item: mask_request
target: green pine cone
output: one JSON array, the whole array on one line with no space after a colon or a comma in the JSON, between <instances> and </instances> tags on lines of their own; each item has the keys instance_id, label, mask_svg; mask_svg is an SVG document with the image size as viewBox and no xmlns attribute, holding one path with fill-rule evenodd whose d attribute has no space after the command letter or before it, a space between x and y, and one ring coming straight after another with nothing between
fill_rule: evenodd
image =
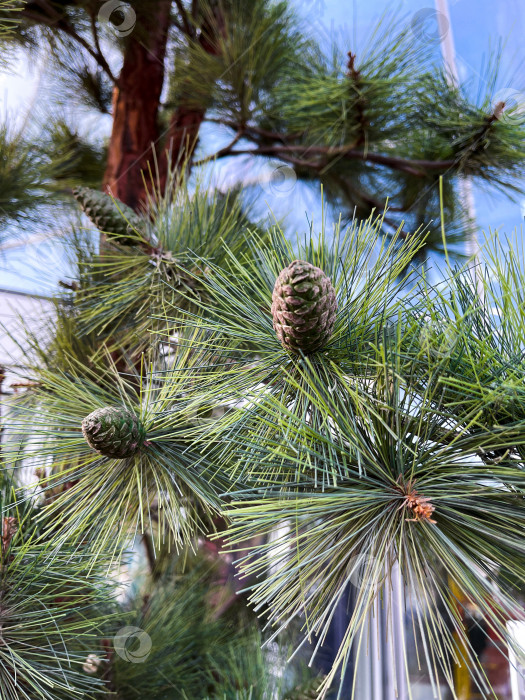
<instances>
[{"instance_id":1,"label":"green pine cone","mask_svg":"<svg viewBox=\"0 0 525 700\"><path fill-rule=\"evenodd\" d=\"M114 240L124 245L136 245L137 241L131 235L136 236L136 231L142 232L145 222L128 206L118 200L118 209L112 198L103 192L86 187L78 187L73 190L73 194L79 203L82 210L99 230L105 233L111 239L114 235Z\"/></svg>"},{"instance_id":2,"label":"green pine cone","mask_svg":"<svg viewBox=\"0 0 525 700\"><path fill-rule=\"evenodd\" d=\"M291 352L307 354L323 348L331 337L335 325L337 306L335 292L330 279L321 269L307 262L296 260L281 271L275 283L272 298L273 327L283 347Z\"/></svg>"},{"instance_id":3,"label":"green pine cone","mask_svg":"<svg viewBox=\"0 0 525 700\"><path fill-rule=\"evenodd\" d=\"M91 447L104 456L119 459L133 456L142 446L145 440L145 430L137 416L131 411L122 407L106 407L95 410L82 420L82 431L86 440Z\"/></svg>"}]
</instances>

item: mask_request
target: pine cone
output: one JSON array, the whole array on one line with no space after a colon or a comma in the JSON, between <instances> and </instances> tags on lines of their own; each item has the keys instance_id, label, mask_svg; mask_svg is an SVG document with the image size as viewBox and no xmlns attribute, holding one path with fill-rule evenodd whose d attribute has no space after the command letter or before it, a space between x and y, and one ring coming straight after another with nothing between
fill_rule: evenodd
<instances>
[{"instance_id":1,"label":"pine cone","mask_svg":"<svg viewBox=\"0 0 525 700\"><path fill-rule=\"evenodd\" d=\"M106 407L95 410L82 420L82 431L86 440L91 447L104 456L119 459L133 456L145 441L145 431L140 421L134 413L123 407Z\"/></svg>"},{"instance_id":2,"label":"pine cone","mask_svg":"<svg viewBox=\"0 0 525 700\"><path fill-rule=\"evenodd\" d=\"M399 483L399 489L404 496L404 500L399 509L407 508L414 517L407 519L410 521L421 521L425 520L433 524L437 523L432 517L436 507L432 503L430 498L423 495L415 490L415 482L410 481L405 484L400 476Z\"/></svg>"},{"instance_id":3,"label":"pine cone","mask_svg":"<svg viewBox=\"0 0 525 700\"><path fill-rule=\"evenodd\" d=\"M336 318L337 304L335 292L330 279L321 269L307 262L295 260L279 274L273 290L272 303L273 326L278 337L284 348L295 353L301 351L306 354L322 349L326 344L332 334Z\"/></svg>"},{"instance_id":4,"label":"pine cone","mask_svg":"<svg viewBox=\"0 0 525 700\"><path fill-rule=\"evenodd\" d=\"M73 190L73 194L79 203L82 210L99 230L103 232L110 238L124 245L136 245L137 241L131 236L136 236L136 231L142 231L145 222L128 206L118 200L118 208L110 196L103 192L86 187L78 187Z\"/></svg>"}]
</instances>

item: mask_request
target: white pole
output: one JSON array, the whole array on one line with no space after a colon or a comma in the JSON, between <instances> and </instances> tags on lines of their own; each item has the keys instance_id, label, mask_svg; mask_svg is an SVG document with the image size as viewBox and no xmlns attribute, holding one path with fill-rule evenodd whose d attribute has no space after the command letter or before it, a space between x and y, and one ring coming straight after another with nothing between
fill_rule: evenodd
<instances>
[{"instance_id":1,"label":"white pole","mask_svg":"<svg viewBox=\"0 0 525 700\"><path fill-rule=\"evenodd\" d=\"M378 693L378 688L374 687L374 700L384 697L388 700L404 700L407 696L407 681L404 660L406 652L406 646L404 619L404 586L399 566L396 562L388 585L392 587L385 599L389 601L386 606L389 620L382 620L381 632L386 633L391 624L391 640L393 647L393 656L388 655L388 644L381 644L380 640L372 638L371 648L375 653L379 650L385 655L382 663L371 657L373 679L377 682L377 673L383 671L386 683L384 695ZM464 208L467 226L466 252L471 264L471 269L478 297L482 301L484 297L480 266L480 251L477 234L475 203L471 179L466 176L459 179L460 199ZM447 0L435 0L442 53L446 74L450 85L459 86L459 77L455 55L455 49Z\"/></svg>"},{"instance_id":2,"label":"white pole","mask_svg":"<svg viewBox=\"0 0 525 700\"><path fill-rule=\"evenodd\" d=\"M466 252L469 259L478 297L482 302L484 294L481 272L481 258L477 232L475 204L472 182L468 175L459 179L460 199L463 205L467 222L467 233ZM453 34L449 9L448 0L435 0L442 55L446 74L450 85L459 87L459 76L457 66Z\"/></svg>"}]
</instances>

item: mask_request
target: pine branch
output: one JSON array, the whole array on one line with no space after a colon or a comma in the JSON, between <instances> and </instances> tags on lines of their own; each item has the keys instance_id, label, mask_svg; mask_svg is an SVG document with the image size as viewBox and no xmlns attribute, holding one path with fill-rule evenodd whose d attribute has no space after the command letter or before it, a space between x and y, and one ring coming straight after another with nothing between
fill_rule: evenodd
<instances>
[{"instance_id":1,"label":"pine branch","mask_svg":"<svg viewBox=\"0 0 525 700\"><path fill-rule=\"evenodd\" d=\"M113 74L109 65L104 57L101 49L99 36L98 29L94 13L90 13L91 29L93 39L95 46L95 52L99 59L95 58L95 59L115 85L117 84L117 79Z\"/></svg>"},{"instance_id":2,"label":"pine branch","mask_svg":"<svg viewBox=\"0 0 525 700\"><path fill-rule=\"evenodd\" d=\"M117 84L117 79L113 74L109 65L100 50L100 46L96 45L95 49L83 38L67 20L65 16L57 11L45 0L35 0L44 10L43 14L33 12L24 7L20 16L36 24L42 24L51 28L56 28L68 35L77 43L84 48L87 52L105 72L114 84Z\"/></svg>"},{"instance_id":3,"label":"pine branch","mask_svg":"<svg viewBox=\"0 0 525 700\"><path fill-rule=\"evenodd\" d=\"M3 700L17 700L28 698L39 700L66 700L97 697L105 690L103 681L96 676L83 673L83 667L91 655L96 656L105 633L110 635L115 622L115 583L108 580L107 574L108 560L105 556L95 565L85 544L79 550L66 546L59 552L51 552L48 546L34 543L38 532L34 524L34 512L27 502L14 507L11 496L13 484L9 481L2 483L0 522L2 526L1 547L0 605L2 613L2 643L0 651L0 682Z\"/></svg>"},{"instance_id":4,"label":"pine branch","mask_svg":"<svg viewBox=\"0 0 525 700\"><path fill-rule=\"evenodd\" d=\"M382 165L390 169L404 172L419 178L426 177L425 169L441 171L454 167L459 162L453 159L440 161L409 159L365 151L357 150L352 147L331 147L308 145L275 145L271 146L262 146L252 149L236 149L230 148L224 149L220 156L215 155L201 161L196 161L195 166L216 158L241 155L256 155L279 156L298 153L300 157L294 157L296 163L311 168L311 162L303 160L300 156L305 153L329 157L314 163L316 168L321 169L329 168L331 163L330 157L340 157L350 160L360 160Z\"/></svg>"}]
</instances>

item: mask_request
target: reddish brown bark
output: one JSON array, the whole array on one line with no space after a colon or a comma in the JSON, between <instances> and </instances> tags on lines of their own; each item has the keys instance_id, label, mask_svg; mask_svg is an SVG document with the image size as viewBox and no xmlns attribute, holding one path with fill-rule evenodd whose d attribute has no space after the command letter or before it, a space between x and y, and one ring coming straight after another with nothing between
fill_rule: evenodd
<instances>
[{"instance_id":1,"label":"reddish brown bark","mask_svg":"<svg viewBox=\"0 0 525 700\"><path fill-rule=\"evenodd\" d=\"M170 19L171 0L159 0L154 9L150 3L147 14L137 13L137 27L131 35L125 51L122 68L114 94L113 107L113 124L108 153L108 158L104 181L105 187L109 187L113 195L135 209L139 209L146 195L143 179L143 171L148 179L148 163L152 163L152 146L157 145L160 137L158 116L165 73L164 63Z\"/></svg>"}]
</instances>

